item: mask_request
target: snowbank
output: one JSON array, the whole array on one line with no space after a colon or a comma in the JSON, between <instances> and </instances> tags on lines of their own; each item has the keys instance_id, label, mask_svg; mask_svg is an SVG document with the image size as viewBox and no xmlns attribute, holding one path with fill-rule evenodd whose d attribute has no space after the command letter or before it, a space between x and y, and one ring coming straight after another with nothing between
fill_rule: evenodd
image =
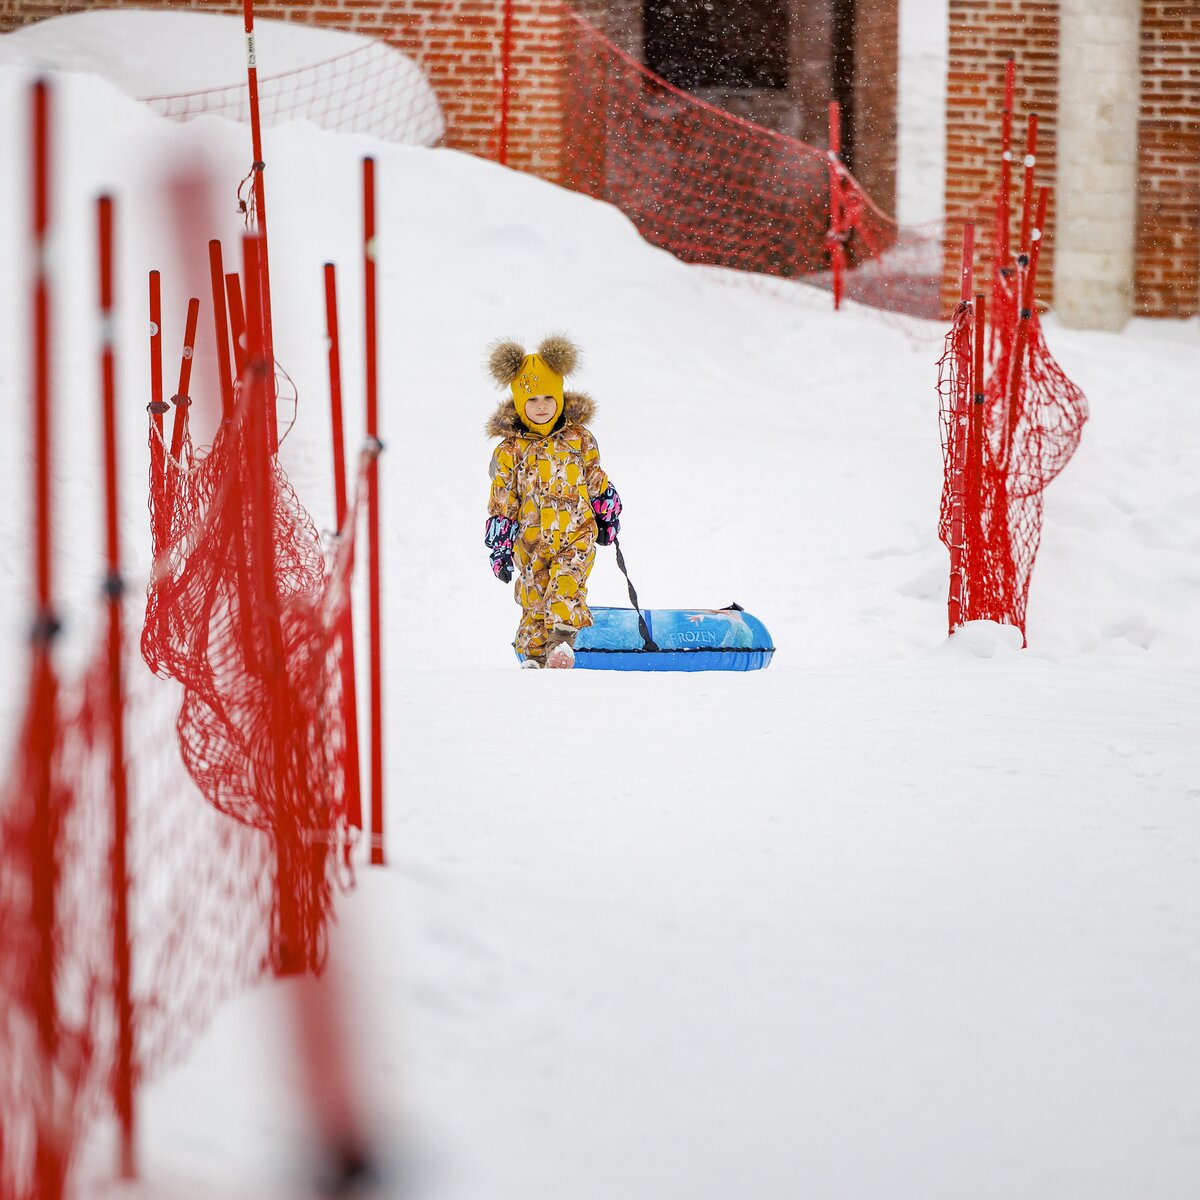
<instances>
[{"instance_id":1,"label":"snowbank","mask_svg":"<svg viewBox=\"0 0 1200 1200\"><path fill-rule=\"evenodd\" d=\"M200 12L156 12L132 10L77 13L37 22L0 37L0 62L42 70L63 69L100 76L131 96L148 99L159 112L184 119L212 111L235 120L249 120L244 94L246 79L244 24L240 17ZM281 21L256 20L255 37L263 121L266 126L304 118L324 128L371 133L402 144L435 145L444 134L444 121L436 94L414 62L392 47L368 37Z\"/></svg>"}]
</instances>

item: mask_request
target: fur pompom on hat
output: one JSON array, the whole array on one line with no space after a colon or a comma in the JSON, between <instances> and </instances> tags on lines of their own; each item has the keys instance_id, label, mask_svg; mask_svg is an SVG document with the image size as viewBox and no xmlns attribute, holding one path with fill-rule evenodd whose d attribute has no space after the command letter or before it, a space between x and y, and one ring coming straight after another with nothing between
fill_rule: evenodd
<instances>
[{"instance_id":1,"label":"fur pompom on hat","mask_svg":"<svg viewBox=\"0 0 1200 1200\"><path fill-rule=\"evenodd\" d=\"M489 370L498 385L510 388L517 413L522 423L533 432L544 436L552 431L563 412L564 377L575 370L579 357L578 349L565 336L555 334L544 339L534 354L527 354L516 341L502 341L492 346L488 361ZM555 401L555 411L547 422L535 424L526 417L525 402L536 396L551 396Z\"/></svg>"}]
</instances>

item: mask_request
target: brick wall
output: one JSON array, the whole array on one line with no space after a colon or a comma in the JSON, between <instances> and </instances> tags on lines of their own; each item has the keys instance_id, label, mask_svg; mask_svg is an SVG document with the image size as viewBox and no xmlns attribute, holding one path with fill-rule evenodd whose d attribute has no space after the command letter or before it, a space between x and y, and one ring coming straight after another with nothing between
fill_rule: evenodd
<instances>
[{"instance_id":1,"label":"brick wall","mask_svg":"<svg viewBox=\"0 0 1200 1200\"><path fill-rule=\"evenodd\" d=\"M1001 119L1006 59L1014 55L1017 64L1013 130L1014 150L1012 236L1016 242L1023 175L1020 164L1025 142L1026 118L1035 111L1039 118L1036 184L1053 187L1056 168L1056 119L1058 95L1058 0L950 0L946 119L946 175L945 198L948 221L943 297L948 306L958 300L962 220L967 212L977 221L976 289L980 289L990 270L992 213L987 201L999 178ZM1052 195L1047 225L1049 240L1040 257L1038 299L1052 295L1055 208Z\"/></svg>"},{"instance_id":2,"label":"brick wall","mask_svg":"<svg viewBox=\"0 0 1200 1200\"><path fill-rule=\"evenodd\" d=\"M1187 317L1200 312L1200 4L1192 0L1143 0L1140 49L1142 78L1140 104L1135 281L1135 304L1137 313L1150 316Z\"/></svg>"},{"instance_id":3,"label":"brick wall","mask_svg":"<svg viewBox=\"0 0 1200 1200\"><path fill-rule=\"evenodd\" d=\"M897 0L857 0L854 13L855 72L854 76L855 150L854 172L878 205L890 214L896 211L899 24Z\"/></svg>"},{"instance_id":4,"label":"brick wall","mask_svg":"<svg viewBox=\"0 0 1200 1200\"><path fill-rule=\"evenodd\" d=\"M1184 317L1200 312L1200 3L1196 0L1141 0L1140 65L1141 75L1134 292L1135 312L1149 316ZM1059 0L950 0L949 64L947 82L947 170L945 196L948 215L958 213L986 187L995 186L1004 60L1012 52L1018 61L1017 114L1034 110L1040 115L1038 179L1052 187L1055 177L1059 36ZM950 303L957 295L961 218L952 220L948 229L944 298ZM1051 295L1054 264L1054 203L1051 199L1050 241L1043 255L1038 297ZM987 244L975 267L989 269ZM975 215L990 226L990 217L980 208Z\"/></svg>"}]
</instances>

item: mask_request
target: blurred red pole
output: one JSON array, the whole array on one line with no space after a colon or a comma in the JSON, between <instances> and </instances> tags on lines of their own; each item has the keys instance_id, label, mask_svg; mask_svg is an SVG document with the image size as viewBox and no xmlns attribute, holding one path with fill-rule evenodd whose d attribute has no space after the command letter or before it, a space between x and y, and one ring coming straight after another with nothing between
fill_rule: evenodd
<instances>
[{"instance_id":1,"label":"blurred red pole","mask_svg":"<svg viewBox=\"0 0 1200 1200\"><path fill-rule=\"evenodd\" d=\"M131 952L128 924L128 800L125 746L123 591L119 542L118 460L115 385L113 263L113 206L111 198L104 195L97 201L102 413L105 478L106 595L108 615L108 660L111 784L113 800L112 861L113 949L117 1050L112 1082L114 1101L120 1131L119 1177L129 1179L135 1176L134 1141L133 1052L131 988ZM188 322L194 332L194 308Z\"/></svg>"},{"instance_id":2,"label":"blurred red pole","mask_svg":"<svg viewBox=\"0 0 1200 1200\"><path fill-rule=\"evenodd\" d=\"M370 864L384 865L382 667L380 502L377 453L383 448L378 436L375 194L374 160L368 157L363 159L366 403L366 442L371 457L366 474L368 536L368 559L371 732L371 839Z\"/></svg>"},{"instance_id":3,"label":"blurred red pole","mask_svg":"<svg viewBox=\"0 0 1200 1200\"><path fill-rule=\"evenodd\" d=\"M38 1075L35 1164L39 1200L60 1200L64 1187L65 1156L57 1126L53 1079L58 1047L58 1019L55 988L55 958L57 854L52 762L57 738L57 687L50 647L59 627L52 600L51 469L50 289L47 260L50 207L50 99L48 82L38 79L31 88L32 146L32 243L34 262L32 297L33 375L35 617L32 646L30 755L35 765L31 848L31 914L36 944L31 996L38 1035Z\"/></svg>"},{"instance_id":4,"label":"blurred red pole","mask_svg":"<svg viewBox=\"0 0 1200 1200\"><path fill-rule=\"evenodd\" d=\"M503 22L501 52L501 72L498 144L498 161L500 165L507 165L509 116L511 103L511 70L513 31L513 0L503 0Z\"/></svg>"},{"instance_id":5,"label":"blurred red pole","mask_svg":"<svg viewBox=\"0 0 1200 1200\"><path fill-rule=\"evenodd\" d=\"M163 400L162 377L161 278L159 271L151 271L149 275L151 399L149 407L153 428L150 438L151 480L156 517L160 517L165 495L165 477L163 457L163 416L166 410Z\"/></svg>"},{"instance_id":6,"label":"blurred red pole","mask_svg":"<svg viewBox=\"0 0 1200 1200\"><path fill-rule=\"evenodd\" d=\"M829 129L829 147L828 151L829 169L830 225L827 235L832 273L833 298L835 311L840 308L845 268L844 219L840 163L841 127L840 103L831 100L828 107Z\"/></svg>"},{"instance_id":7,"label":"blurred red pole","mask_svg":"<svg viewBox=\"0 0 1200 1200\"><path fill-rule=\"evenodd\" d=\"M214 328L217 354L219 383L222 401L222 420L227 421L233 416L234 398L230 361L229 333L225 300L221 242L215 239L209 241L210 274L214 313Z\"/></svg>"},{"instance_id":8,"label":"blurred red pole","mask_svg":"<svg viewBox=\"0 0 1200 1200\"><path fill-rule=\"evenodd\" d=\"M253 0L243 0L247 58L247 69L254 162L252 166L257 228L259 239L259 310L261 314L263 348L266 370L264 382L268 443L272 455L278 450L272 316L271 311L267 220L264 177L265 167L262 142L257 79Z\"/></svg>"},{"instance_id":9,"label":"blurred red pole","mask_svg":"<svg viewBox=\"0 0 1200 1200\"><path fill-rule=\"evenodd\" d=\"M175 407L170 451L172 459L178 462L188 424L191 401L189 391L200 300L194 297L189 300L177 390L171 401Z\"/></svg>"},{"instance_id":10,"label":"blurred red pole","mask_svg":"<svg viewBox=\"0 0 1200 1200\"><path fill-rule=\"evenodd\" d=\"M246 360L246 321L242 298L242 292L238 273L225 273L225 284L228 303L228 314L233 351L235 374L235 378L240 378L245 368Z\"/></svg>"},{"instance_id":11,"label":"blurred red pole","mask_svg":"<svg viewBox=\"0 0 1200 1200\"><path fill-rule=\"evenodd\" d=\"M263 621L261 636L266 653L265 669L271 688L272 771L269 783L274 795L273 815L276 857L277 934L272 949L277 975L301 974L305 968L304 942L297 903L298 882L292 868L301 861L298 853L289 854L310 831L298 829L287 811L288 705L285 648L280 618L274 542L272 469L264 400L267 363L262 319L260 265L261 239L249 234L243 237L243 272L246 283L248 364L239 401L239 420L244 421L247 466L252 492L250 546L257 578L253 581L260 593L258 609Z\"/></svg>"},{"instance_id":12,"label":"blurred red pole","mask_svg":"<svg viewBox=\"0 0 1200 1200\"><path fill-rule=\"evenodd\" d=\"M324 269L333 445L336 527L341 537L353 537L355 531L346 529L348 502L347 493L339 334L336 293L336 273L334 264L326 262ZM361 782L352 605L347 595L339 636L341 641L341 680L347 743L346 784L348 818L353 828L362 829Z\"/></svg>"}]
</instances>

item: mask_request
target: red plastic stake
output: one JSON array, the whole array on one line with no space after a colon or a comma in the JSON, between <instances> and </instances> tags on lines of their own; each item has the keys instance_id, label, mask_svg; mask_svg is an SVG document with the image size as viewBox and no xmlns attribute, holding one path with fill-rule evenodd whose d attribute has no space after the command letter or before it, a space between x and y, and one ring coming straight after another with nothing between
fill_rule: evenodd
<instances>
[{"instance_id":1,"label":"red plastic stake","mask_svg":"<svg viewBox=\"0 0 1200 1200\"><path fill-rule=\"evenodd\" d=\"M170 451L173 461L178 463L187 429L191 402L189 391L200 300L194 297L189 300L177 390L171 401L175 407Z\"/></svg>"},{"instance_id":2,"label":"red plastic stake","mask_svg":"<svg viewBox=\"0 0 1200 1200\"><path fill-rule=\"evenodd\" d=\"M1029 297L1026 307L1033 307L1033 289L1037 273L1040 254L1044 239L1044 234L1050 189L1044 186L1039 191L1039 196L1034 226L1030 234L1031 246L1030 271L1028 284L1029 292Z\"/></svg>"},{"instance_id":3,"label":"red plastic stake","mask_svg":"<svg viewBox=\"0 0 1200 1200\"><path fill-rule=\"evenodd\" d=\"M246 364L246 321L242 297L242 292L238 274L234 272L225 274L225 282L228 305L228 313L233 350L235 378L241 378Z\"/></svg>"},{"instance_id":4,"label":"red plastic stake","mask_svg":"<svg viewBox=\"0 0 1200 1200\"><path fill-rule=\"evenodd\" d=\"M1039 197L1037 217L1038 236L1028 265L1024 271L1014 346L1012 353L1007 391L1007 416L1005 461L1008 462L1008 453L1020 416L1020 404L1024 371L1024 357L1033 315L1037 264L1040 257L1041 229L1044 223L1048 198L1048 189L1043 188Z\"/></svg>"},{"instance_id":5,"label":"red plastic stake","mask_svg":"<svg viewBox=\"0 0 1200 1200\"><path fill-rule=\"evenodd\" d=\"M976 293L974 300L974 335L971 360L972 370L971 412L968 426L966 478L964 505L964 533L966 549L966 620L980 619L977 600L982 577L980 558L982 554L982 500L985 391L984 378L986 310L986 299L983 293Z\"/></svg>"},{"instance_id":6,"label":"red plastic stake","mask_svg":"<svg viewBox=\"0 0 1200 1200\"><path fill-rule=\"evenodd\" d=\"M965 222L964 226L960 280L960 300L964 303L970 301L973 278L973 266L975 235L975 222Z\"/></svg>"},{"instance_id":7,"label":"red plastic stake","mask_svg":"<svg viewBox=\"0 0 1200 1200\"><path fill-rule=\"evenodd\" d=\"M265 172L258 93L253 0L243 0L252 140L253 161L252 170L258 235L260 239L258 272L260 291L258 299L262 325L263 347L266 365L265 390L268 442L272 455L278 450L272 316L270 297L270 277L264 176Z\"/></svg>"},{"instance_id":8,"label":"red plastic stake","mask_svg":"<svg viewBox=\"0 0 1200 1200\"><path fill-rule=\"evenodd\" d=\"M377 352L375 193L374 160L368 157L363 159L366 410L366 436L368 452L371 456L366 473L366 496L367 500L371 737L371 838L370 861L371 865L384 865L383 764L382 661L380 494L378 472L378 453L383 448L379 439L377 388L378 379Z\"/></svg>"},{"instance_id":9,"label":"red plastic stake","mask_svg":"<svg viewBox=\"0 0 1200 1200\"><path fill-rule=\"evenodd\" d=\"M840 154L841 136L841 122L840 105L836 100L828 104L829 136L829 185L830 223L827 235L832 275L833 298L835 311L840 308L846 263L845 250L845 208L842 190Z\"/></svg>"},{"instance_id":10,"label":"red plastic stake","mask_svg":"<svg viewBox=\"0 0 1200 1200\"><path fill-rule=\"evenodd\" d=\"M149 276L151 400L149 409L152 425L149 441L151 464L151 484L156 524L163 515L163 507L165 503L165 476L163 456L163 415L165 411L162 383L162 344L161 279L159 271L151 271Z\"/></svg>"},{"instance_id":11,"label":"red plastic stake","mask_svg":"<svg viewBox=\"0 0 1200 1200\"><path fill-rule=\"evenodd\" d=\"M209 242L210 273L214 314L214 329L217 354L219 383L222 401L222 420L227 421L233 416L234 398L230 359L228 322L225 300L221 242L214 239Z\"/></svg>"},{"instance_id":12,"label":"red plastic stake","mask_svg":"<svg viewBox=\"0 0 1200 1200\"><path fill-rule=\"evenodd\" d=\"M52 584L51 460L50 289L47 254L50 206L50 98L48 82L38 79L31 88L32 157L31 238L34 259L32 296L33 370L35 617L32 646L31 709L31 755L34 765L31 841L31 915L35 941L32 996L38 1039L37 1115L35 1157L36 1187L40 1200L60 1200L64 1188L65 1154L53 1115L54 1069L58 1048L58 1021L55 982L57 844L52 763L57 737L57 684L50 650L58 625L53 605Z\"/></svg>"},{"instance_id":13,"label":"red plastic stake","mask_svg":"<svg viewBox=\"0 0 1200 1200\"><path fill-rule=\"evenodd\" d=\"M1000 218L997 228L998 237L996 271L1007 265L1010 255L1009 221L1012 159L1011 146L1011 136L1015 86L1015 61L1011 58L1006 61L1004 104L1002 115L1002 151L1001 155Z\"/></svg>"},{"instance_id":14,"label":"red plastic stake","mask_svg":"<svg viewBox=\"0 0 1200 1200\"><path fill-rule=\"evenodd\" d=\"M336 526L342 538L353 538L355 532L346 528L348 506L344 436L339 333L336 293L336 273L334 264L326 263L324 267L332 431ZM354 828L362 830L361 779L352 607L347 596L339 633L341 644L341 683L347 744L346 791L348 818Z\"/></svg>"},{"instance_id":15,"label":"red plastic stake","mask_svg":"<svg viewBox=\"0 0 1200 1200\"><path fill-rule=\"evenodd\" d=\"M970 417L969 389L971 381L971 329L972 313L969 306L972 280L975 226L972 221L964 224L961 271L961 304L955 315L955 343L967 351L967 363L959 362L953 399L952 450L952 502L950 532L950 585L948 601L949 633L962 624L965 556L964 531L965 478ZM965 347L959 340L960 336L966 339Z\"/></svg>"},{"instance_id":16,"label":"red plastic stake","mask_svg":"<svg viewBox=\"0 0 1200 1200\"><path fill-rule=\"evenodd\" d=\"M512 58L514 5L512 0L504 0L501 52L501 74L498 113L499 128L498 133L498 151L497 160L500 165L507 165L509 128L509 118L511 103L511 64Z\"/></svg>"},{"instance_id":17,"label":"red plastic stake","mask_svg":"<svg viewBox=\"0 0 1200 1200\"><path fill-rule=\"evenodd\" d=\"M1019 249L1019 266L1028 266L1029 240L1032 214L1038 123L1037 113L1033 113L1028 119L1025 156L1023 161L1024 169L1024 181Z\"/></svg>"},{"instance_id":18,"label":"red plastic stake","mask_svg":"<svg viewBox=\"0 0 1200 1200\"><path fill-rule=\"evenodd\" d=\"M260 633L266 654L265 669L271 689L272 766L269 785L274 793L273 830L276 852L276 892L278 920L273 951L277 975L303 973L306 964L301 919L297 903L299 883L294 874L295 855L288 853L307 832L296 828L287 816L288 704L285 645L280 621L273 524L273 480L265 402L267 361L261 304L262 292L260 273L261 238L246 235L243 239L243 268L247 296L248 364L240 402L239 420L244 421L251 494L250 542L254 585L260 592L262 627Z\"/></svg>"},{"instance_id":19,"label":"red plastic stake","mask_svg":"<svg viewBox=\"0 0 1200 1200\"><path fill-rule=\"evenodd\" d=\"M114 1104L119 1126L119 1175L127 1180L135 1176L131 952L128 918L128 798L125 743L123 588L119 542L118 459L116 420L113 269L113 207L111 198L103 195L97 203L99 255L99 298L101 334L100 362L105 480L106 599L108 614L108 682L111 784L113 804L112 855L113 956L117 1054L112 1079Z\"/></svg>"}]
</instances>

